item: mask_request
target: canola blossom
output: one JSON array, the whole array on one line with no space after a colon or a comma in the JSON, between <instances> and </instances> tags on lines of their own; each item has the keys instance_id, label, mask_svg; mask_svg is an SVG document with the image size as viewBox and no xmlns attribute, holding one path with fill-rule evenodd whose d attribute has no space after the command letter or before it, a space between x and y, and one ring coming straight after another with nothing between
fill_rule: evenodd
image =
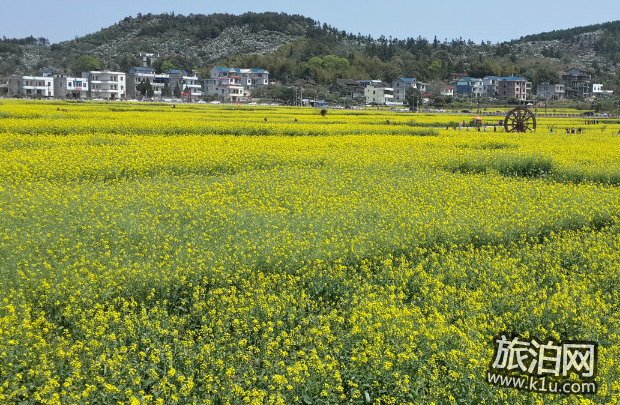
<instances>
[{"instance_id":1,"label":"canola blossom","mask_svg":"<svg viewBox=\"0 0 620 405\"><path fill-rule=\"evenodd\" d=\"M386 111L331 111L324 117L315 109L272 107L104 103L2 102L0 111L0 404L332 404L336 403L415 404L499 403L608 404L620 400L620 293L620 191L620 121L607 119L586 128L581 119L540 118L538 133L510 134L489 124L487 132L456 130L464 115L404 114ZM542 394L489 385L485 377L494 352L493 337L503 331L557 340L586 340L599 344L595 395ZM550 128L582 127L582 134L549 133Z\"/></svg>"}]
</instances>

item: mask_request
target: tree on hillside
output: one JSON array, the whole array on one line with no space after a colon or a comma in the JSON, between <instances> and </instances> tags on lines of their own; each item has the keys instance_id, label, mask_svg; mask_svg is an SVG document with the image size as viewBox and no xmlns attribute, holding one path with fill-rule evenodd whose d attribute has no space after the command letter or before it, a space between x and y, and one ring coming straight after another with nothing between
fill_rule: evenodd
<instances>
[{"instance_id":1,"label":"tree on hillside","mask_svg":"<svg viewBox=\"0 0 620 405\"><path fill-rule=\"evenodd\" d=\"M174 55L172 56L159 58L153 62L151 67L155 69L159 73L165 73L171 70L183 70L187 72L191 72L194 68L196 64L194 60L188 57L181 55Z\"/></svg>"},{"instance_id":2,"label":"tree on hillside","mask_svg":"<svg viewBox=\"0 0 620 405\"><path fill-rule=\"evenodd\" d=\"M81 55L74 63L72 69L76 76L80 76L82 72L96 70L100 70L101 66L100 62L92 56L86 55Z\"/></svg>"},{"instance_id":3,"label":"tree on hillside","mask_svg":"<svg viewBox=\"0 0 620 405\"><path fill-rule=\"evenodd\" d=\"M162 73L166 73L170 70L175 70L176 68L176 66L170 61L167 60L163 62L158 70L162 72Z\"/></svg>"}]
</instances>

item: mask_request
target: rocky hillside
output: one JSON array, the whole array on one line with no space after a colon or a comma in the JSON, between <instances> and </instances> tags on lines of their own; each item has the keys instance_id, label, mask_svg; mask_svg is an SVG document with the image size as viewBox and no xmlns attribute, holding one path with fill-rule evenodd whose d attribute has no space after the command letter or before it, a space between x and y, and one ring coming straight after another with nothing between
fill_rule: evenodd
<instances>
[{"instance_id":1,"label":"rocky hillside","mask_svg":"<svg viewBox=\"0 0 620 405\"><path fill-rule=\"evenodd\" d=\"M258 54L269 53L290 42L313 35L317 29L313 20L303 17L272 13L249 13L239 16L223 14L182 16L172 14L148 15L139 15L135 18L129 17L107 28L74 40L50 45L42 41L29 41L25 44L0 47L0 72L23 72L36 73L48 67L56 71L70 71L72 61L76 60L76 55L91 55L98 59L104 67L111 69L121 69L135 65L138 53L153 53L165 56L180 55L198 67L228 56L240 54Z\"/></svg>"},{"instance_id":2,"label":"rocky hillside","mask_svg":"<svg viewBox=\"0 0 620 405\"><path fill-rule=\"evenodd\" d=\"M464 72L476 77L488 75L521 75L535 83L558 80L562 72L573 67L591 70L606 87L620 93L619 65L620 61L620 21L531 35L500 44L476 43L460 39L448 42L430 41L422 37L400 40L353 35L302 16L273 13L247 13L240 16L226 14L200 15L149 14L126 18L110 27L71 41L50 44L44 39L0 40L0 76L16 72L36 74L47 68L65 72L77 71L76 58L84 54L96 58L103 68L125 70L139 63L136 58L141 52L160 54L159 64L167 59L178 68L201 70L206 73L215 64L237 64L269 69L273 78L284 82L299 80L321 84L332 83L335 77L358 79L368 78L389 80L399 76L415 77L426 82L447 80L451 72Z\"/></svg>"}]
</instances>

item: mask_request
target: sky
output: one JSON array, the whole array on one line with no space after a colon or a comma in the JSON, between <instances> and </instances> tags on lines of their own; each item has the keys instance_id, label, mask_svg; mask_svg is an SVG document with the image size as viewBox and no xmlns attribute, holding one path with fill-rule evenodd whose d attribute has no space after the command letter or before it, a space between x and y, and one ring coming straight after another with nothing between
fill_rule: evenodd
<instances>
[{"instance_id":1,"label":"sky","mask_svg":"<svg viewBox=\"0 0 620 405\"><path fill-rule=\"evenodd\" d=\"M512 40L526 35L611 21L620 20L620 9L616 0L526 0L507 2L483 0L439 0L387 2L362 0L318 0L296 1L290 0L250 1L244 0L224 1L116 0L97 1L87 0L27 0L23 3L10 0L2 0L0 6L3 15L0 27L0 35L9 38L44 37L55 43L74 39L110 26L128 16L151 13L199 14L226 13L239 15L249 11L256 12L268 11L302 15L349 33L367 35L378 38L382 35L399 39L423 37L432 40L436 37L440 41L460 38L477 42L488 41L494 43Z\"/></svg>"}]
</instances>

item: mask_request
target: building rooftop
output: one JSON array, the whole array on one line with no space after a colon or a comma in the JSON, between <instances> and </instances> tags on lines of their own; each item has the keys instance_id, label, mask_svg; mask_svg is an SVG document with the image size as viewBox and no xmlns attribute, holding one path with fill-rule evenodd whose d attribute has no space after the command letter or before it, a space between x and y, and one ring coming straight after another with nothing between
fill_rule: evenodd
<instances>
[{"instance_id":1,"label":"building rooftop","mask_svg":"<svg viewBox=\"0 0 620 405\"><path fill-rule=\"evenodd\" d=\"M153 68L143 67L133 67L130 69L130 73L132 71L138 73L154 73L154 69Z\"/></svg>"},{"instance_id":2,"label":"building rooftop","mask_svg":"<svg viewBox=\"0 0 620 405\"><path fill-rule=\"evenodd\" d=\"M214 68L216 71L223 72L242 73L243 71L255 73L268 73L267 70L263 69L253 68L246 69L238 68L220 67L216 67Z\"/></svg>"}]
</instances>

